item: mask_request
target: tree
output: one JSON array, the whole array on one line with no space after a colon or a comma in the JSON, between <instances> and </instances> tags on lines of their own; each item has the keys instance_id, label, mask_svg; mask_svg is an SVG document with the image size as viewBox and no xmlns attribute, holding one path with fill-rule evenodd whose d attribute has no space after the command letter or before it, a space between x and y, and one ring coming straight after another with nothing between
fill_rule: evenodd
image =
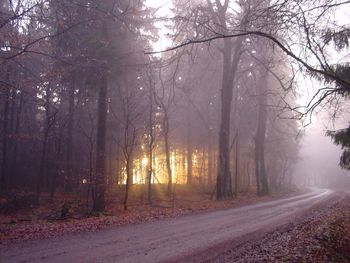
<instances>
[{"instance_id":1,"label":"tree","mask_svg":"<svg viewBox=\"0 0 350 263\"><path fill-rule=\"evenodd\" d=\"M211 29L204 35L198 34L188 38L180 44L159 52L172 51L187 46L202 43L211 42L215 40L228 38L235 39L243 37L255 36L274 43L275 47L284 52L295 64L294 66L299 67L307 74L320 77L347 87L350 85L349 81L333 69L330 56L327 51L324 39L327 45L333 39L341 39L349 33L348 26L345 21L340 21L331 17L336 11L349 5L349 1L324 1L315 6L315 5L308 1L277 1L269 7L259 8L258 12L254 12L251 21L257 18L261 19L265 18L268 26L243 29L232 29L225 33L215 30L215 27L211 26L212 20L207 19L204 23L199 23L198 30ZM337 93L338 89L334 89L334 87L327 87L319 89L311 101L307 105L291 108L291 110L295 111L303 117L310 113L322 102L327 98ZM275 35L270 32L271 27L284 33L279 35ZM266 0L260 0L257 5L265 5ZM301 33L298 43L294 36ZM149 54L158 52L146 52ZM293 48L290 46L293 42Z\"/></svg>"},{"instance_id":2,"label":"tree","mask_svg":"<svg viewBox=\"0 0 350 263\"><path fill-rule=\"evenodd\" d=\"M291 60L293 66L301 68L304 74L321 79L325 79L329 85L318 90L312 100L306 105L298 106L286 105L282 106L296 113L298 118L302 118L313 112L322 102L332 101L332 95L343 94L349 89L349 80L344 75L348 66L338 65L338 70L332 65L329 53L329 45L332 41L337 42L343 47L347 47L349 31L346 22L331 18L334 12L350 4L348 1L324 1L315 6L307 1L276 1L272 3L262 0L254 3L255 8L248 19L250 26L243 28L236 27L226 28L222 25L218 28L220 15L213 16L203 15L205 9L200 4L195 15L191 13L181 18L189 24L193 24L194 32L189 34L180 43L166 50L171 51L194 44L201 44L220 39L233 39L238 42L240 38L248 37L258 41L264 40L271 43L274 49L278 49L284 52ZM211 11L219 13L229 6L236 10L240 10L231 2L207 1L208 6L214 6ZM230 25L235 25L231 17L225 19L225 22L230 21ZM295 34L301 34L299 40L295 39ZM227 101L231 96L225 96ZM223 183L228 187L229 183ZM218 185L218 193L221 191ZM202 20L197 18L202 16Z\"/></svg>"},{"instance_id":3,"label":"tree","mask_svg":"<svg viewBox=\"0 0 350 263\"><path fill-rule=\"evenodd\" d=\"M342 129L335 131L327 131L326 135L331 137L333 141L336 145L340 145L343 150L340 160L339 165L344 169L350 170L350 127ZM338 32L334 33L329 37L334 40L333 41L336 47L340 50L348 47L349 35L347 31ZM347 99L349 95L350 90L350 86L344 84L337 81L334 82L331 78L327 77L325 79L325 83L333 83L336 87L336 93ZM350 63L340 64L332 66L334 71L345 80L350 81ZM330 39L325 42L329 44Z\"/></svg>"},{"instance_id":4,"label":"tree","mask_svg":"<svg viewBox=\"0 0 350 263\"><path fill-rule=\"evenodd\" d=\"M113 127L110 116L111 89L115 88L116 79L124 73L119 69L131 68L131 64L137 65L131 78L137 78L139 68L149 63L146 56L136 50L143 50L150 40L146 35L153 26L146 22L149 18L149 10L143 8L143 1L91 1L87 0L69 1L41 1L1 1L1 8L5 8L2 13L0 26L1 42L0 59L1 65L10 65L7 76L3 66L0 73L1 89L5 96L1 96L1 139L1 187L5 188L5 184L9 179L9 172L20 179L16 184L30 185L31 190L44 191L51 189L52 194L57 187L75 191L89 177L88 184L93 187L94 211L99 212L104 210L107 174L111 168L106 166L107 155L111 153L111 147L106 148L106 144L112 140L109 136ZM81 133L89 140L89 147L85 147L85 137L81 138ZM90 125L96 121L96 132ZM22 166L14 165L20 161ZM84 128L92 131L85 133ZM79 156L79 163L75 160ZM20 146L18 140L23 142Z\"/></svg>"},{"instance_id":5,"label":"tree","mask_svg":"<svg viewBox=\"0 0 350 263\"><path fill-rule=\"evenodd\" d=\"M339 165L344 169L350 170L350 128L345 128L347 129L343 129L336 131L329 131L328 130L327 135L331 137L333 141L336 145L340 145L343 150L343 152L340 158L340 162Z\"/></svg>"}]
</instances>

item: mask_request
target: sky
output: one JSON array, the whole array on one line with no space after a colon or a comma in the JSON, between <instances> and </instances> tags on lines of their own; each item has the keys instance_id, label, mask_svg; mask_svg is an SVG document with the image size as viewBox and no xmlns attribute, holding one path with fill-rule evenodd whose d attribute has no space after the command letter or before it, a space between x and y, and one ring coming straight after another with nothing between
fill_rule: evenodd
<instances>
[{"instance_id":1,"label":"sky","mask_svg":"<svg viewBox=\"0 0 350 263\"><path fill-rule=\"evenodd\" d=\"M173 14L171 11L172 5L172 1L164 0L146 0L146 5L156 9L156 12L153 14L157 17L164 17L169 18L173 16ZM165 36L169 33L172 33L165 27L166 23L164 22L156 22L155 25L159 30L159 34L160 40L153 44L153 50L156 51L160 51L165 49L170 46L171 46L171 40Z\"/></svg>"}]
</instances>

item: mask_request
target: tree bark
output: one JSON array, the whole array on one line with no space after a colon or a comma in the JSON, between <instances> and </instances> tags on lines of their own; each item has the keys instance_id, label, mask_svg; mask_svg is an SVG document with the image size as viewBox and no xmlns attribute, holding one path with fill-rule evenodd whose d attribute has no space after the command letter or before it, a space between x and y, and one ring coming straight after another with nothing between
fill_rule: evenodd
<instances>
[{"instance_id":1,"label":"tree bark","mask_svg":"<svg viewBox=\"0 0 350 263\"><path fill-rule=\"evenodd\" d=\"M261 82L260 91L258 95L258 124L256 133L255 138L255 169L257 184L257 195L267 195L269 192L268 182L267 177L265 165L265 144L267 117L267 107L266 109L267 95L266 93L267 89L267 79L268 73L265 69L262 74L262 78Z\"/></svg>"},{"instance_id":2,"label":"tree bark","mask_svg":"<svg viewBox=\"0 0 350 263\"><path fill-rule=\"evenodd\" d=\"M172 193L172 178L171 161L169 139L169 135L167 131L165 135L164 134L165 145L166 163L168 178L168 194L171 195Z\"/></svg>"},{"instance_id":3,"label":"tree bark","mask_svg":"<svg viewBox=\"0 0 350 263\"><path fill-rule=\"evenodd\" d=\"M172 193L172 183L173 185L172 179L171 160L170 146L169 139L169 121L167 109L164 106L163 108L164 113L163 122L164 142L165 147L166 163L166 168L168 176L168 187L167 191L170 196Z\"/></svg>"},{"instance_id":4,"label":"tree bark","mask_svg":"<svg viewBox=\"0 0 350 263\"><path fill-rule=\"evenodd\" d=\"M207 137L207 147L208 155L207 159L208 163L207 170L208 168L207 181L208 186L212 186L213 184L213 161L212 137L213 136L212 132L211 119L211 103L209 100L208 105L209 103L208 112L208 118Z\"/></svg>"},{"instance_id":5,"label":"tree bark","mask_svg":"<svg viewBox=\"0 0 350 263\"><path fill-rule=\"evenodd\" d=\"M191 115L190 98L188 102L187 115L187 184L191 184L193 183L192 164L192 158L193 150L192 143L191 124Z\"/></svg>"},{"instance_id":6,"label":"tree bark","mask_svg":"<svg viewBox=\"0 0 350 263\"><path fill-rule=\"evenodd\" d=\"M220 199L232 196L232 181L230 169L230 140L231 108L233 93L233 85L237 69L241 55L242 42L239 38L236 44L232 60L231 61L232 51L232 44L230 39L224 39L224 50L223 54L224 58L223 67L223 77L221 93L221 99L222 103L221 108L221 121L219 135L219 156L217 184L217 199Z\"/></svg>"},{"instance_id":7,"label":"tree bark","mask_svg":"<svg viewBox=\"0 0 350 263\"><path fill-rule=\"evenodd\" d=\"M102 73L101 81L101 85L99 90L98 105L97 137L96 156L95 181L95 194L93 207L93 211L98 212L102 212L105 208L105 201L106 179L105 171L106 149L106 132L107 110L107 78L106 73Z\"/></svg>"},{"instance_id":8,"label":"tree bark","mask_svg":"<svg viewBox=\"0 0 350 263\"><path fill-rule=\"evenodd\" d=\"M72 191L72 162L73 142L73 138L74 116L74 111L75 105L74 99L75 99L74 95L75 91L76 79L75 73L73 73L73 82L69 89L68 100L68 114L67 135L67 142L66 163L66 176L67 176L65 184L65 189L68 193Z\"/></svg>"},{"instance_id":9,"label":"tree bark","mask_svg":"<svg viewBox=\"0 0 350 263\"><path fill-rule=\"evenodd\" d=\"M1 171L1 187L0 189L2 192L6 191L7 187L7 160L8 140L8 125L10 97L10 87L6 86L5 87L5 95L4 116L3 124L2 145L2 150ZM9 68L6 73L6 79L9 84L10 79L10 75Z\"/></svg>"},{"instance_id":10,"label":"tree bark","mask_svg":"<svg viewBox=\"0 0 350 263\"><path fill-rule=\"evenodd\" d=\"M16 137L14 141L13 157L11 165L11 169L10 176L14 179L16 175L15 170L16 172L16 168L18 156L18 144L19 136L21 128L21 122L23 103L23 98L24 96L22 91L20 94L20 96L19 103L17 111L15 127L15 129L14 133Z\"/></svg>"},{"instance_id":11,"label":"tree bark","mask_svg":"<svg viewBox=\"0 0 350 263\"><path fill-rule=\"evenodd\" d=\"M238 179L239 173L239 135L237 132L236 143L236 147L235 151L236 149L235 156L235 185L234 183L235 187L235 196L237 199L238 193L238 181L239 177Z\"/></svg>"},{"instance_id":12,"label":"tree bark","mask_svg":"<svg viewBox=\"0 0 350 263\"><path fill-rule=\"evenodd\" d=\"M46 90L45 113L45 117L44 130L40 161L38 177L36 190L38 197L41 193L43 180L45 179L45 185L48 190L49 181L48 176L47 166L47 148L49 137L50 129L52 125L53 121L52 119L53 117L51 114L51 86L50 82L47 86ZM44 177L46 171L46 175L44 179Z\"/></svg>"},{"instance_id":13,"label":"tree bark","mask_svg":"<svg viewBox=\"0 0 350 263\"><path fill-rule=\"evenodd\" d=\"M148 190L148 202L151 202L152 196L152 183L153 163L153 151L154 141L153 122L153 83L151 79L150 81L150 95L149 93L150 103L149 122L149 133L150 139L149 137L148 157L148 174L147 178Z\"/></svg>"},{"instance_id":14,"label":"tree bark","mask_svg":"<svg viewBox=\"0 0 350 263\"><path fill-rule=\"evenodd\" d=\"M132 169L132 160L130 160L130 156L129 156L126 161L126 184L124 200L123 204L124 206L124 211L127 211L128 206L126 205L128 204L129 192L130 187L132 184L132 176L133 178Z\"/></svg>"}]
</instances>

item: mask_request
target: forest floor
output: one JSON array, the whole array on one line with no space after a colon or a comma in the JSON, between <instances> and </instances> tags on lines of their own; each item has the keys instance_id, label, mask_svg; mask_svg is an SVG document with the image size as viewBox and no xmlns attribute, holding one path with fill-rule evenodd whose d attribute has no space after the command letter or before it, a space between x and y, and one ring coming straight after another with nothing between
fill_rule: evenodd
<instances>
[{"instance_id":1,"label":"forest floor","mask_svg":"<svg viewBox=\"0 0 350 263\"><path fill-rule=\"evenodd\" d=\"M204 262L212 260L220 262L331 262L324 257L317 258L312 256L320 251L319 244L314 244L312 238L316 235L320 241L330 236L329 241L321 248L335 247L345 252L348 244L342 238L343 230L346 231L347 216L340 213L348 209L349 199L345 197L350 195L343 192L314 188L306 193L286 198L280 198L242 206L235 208L223 209L207 212L198 212L176 217L139 224L126 224L122 226L109 227L99 231L86 231L82 233L69 234L51 238L0 246L0 261L4 263L21 262L78 262L126 262ZM326 233L332 228L333 222L344 223L344 229L335 231L335 237ZM332 261L335 262L347 262L346 255ZM335 252L331 251L321 254L334 256ZM330 220L334 214L334 221ZM299 250L295 249L299 244ZM307 259L306 255L312 255ZM238 250L242 253L237 255Z\"/></svg>"},{"instance_id":2,"label":"forest floor","mask_svg":"<svg viewBox=\"0 0 350 263\"><path fill-rule=\"evenodd\" d=\"M343 199L328 203L326 206L318 207L309 214L294 222L281 227L261 238L243 244L239 246L232 247L224 252L220 253L215 256L209 254L209 258L201 257L201 262L300 262L350 262L350 197L348 193ZM191 262L197 260L190 260Z\"/></svg>"},{"instance_id":3,"label":"forest floor","mask_svg":"<svg viewBox=\"0 0 350 263\"><path fill-rule=\"evenodd\" d=\"M146 188L141 186L136 186L131 193L128 210L123 212L122 199L121 193L108 196L108 204L106 213L97 215L89 215L91 204L87 200L83 198L84 194L56 194L54 199L50 200L48 196L42 195L39 203L35 204L32 195L20 193L13 194L13 198L4 198L0 199L0 245L7 245L13 243L47 238L59 236L70 233L76 233L99 230L111 226L134 224L158 220L164 218L170 218L202 211L210 211L238 207L250 204L276 199L283 197L295 195L301 191L291 191L279 193L263 197L258 197L251 191L241 194L236 198L218 202L211 199L212 194L211 191L206 191L199 187L177 186L176 194L170 197L165 194L165 187L160 187L153 189L152 204L146 202Z\"/></svg>"}]
</instances>

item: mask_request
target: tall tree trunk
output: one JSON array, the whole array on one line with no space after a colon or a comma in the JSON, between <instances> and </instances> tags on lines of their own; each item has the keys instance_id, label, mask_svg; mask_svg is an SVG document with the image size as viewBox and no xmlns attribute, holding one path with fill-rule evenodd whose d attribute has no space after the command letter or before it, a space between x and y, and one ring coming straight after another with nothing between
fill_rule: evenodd
<instances>
[{"instance_id":1,"label":"tall tree trunk","mask_svg":"<svg viewBox=\"0 0 350 263\"><path fill-rule=\"evenodd\" d=\"M41 194L43 180L44 178L45 168L47 160L47 147L49 131L49 128L45 128L43 139L43 143L42 144L40 161L38 178L37 182L37 186L36 190L38 196L39 195Z\"/></svg>"},{"instance_id":2,"label":"tall tree trunk","mask_svg":"<svg viewBox=\"0 0 350 263\"><path fill-rule=\"evenodd\" d=\"M116 165L115 170L116 168L116 176L115 180L116 186L118 186L120 182L120 172L121 168L120 170L121 154L120 147L121 146L117 145L116 151L116 155L117 157L115 159Z\"/></svg>"},{"instance_id":3,"label":"tall tree trunk","mask_svg":"<svg viewBox=\"0 0 350 263\"><path fill-rule=\"evenodd\" d=\"M209 103L208 112L208 118L207 137L207 141L208 161L208 165L207 170L208 168L207 180L208 186L214 185L213 184L213 155L212 150L213 152L212 145L212 137L213 135L211 129L211 103L209 100L208 105Z\"/></svg>"},{"instance_id":4,"label":"tall tree trunk","mask_svg":"<svg viewBox=\"0 0 350 263\"><path fill-rule=\"evenodd\" d=\"M51 179L50 192L50 199L52 202L55 192L56 192L57 182L60 176L60 167L61 157L62 139L63 129L61 128L59 132L56 144L56 152L55 157L56 159L54 164L55 168L55 173L52 177Z\"/></svg>"},{"instance_id":5,"label":"tall tree trunk","mask_svg":"<svg viewBox=\"0 0 350 263\"><path fill-rule=\"evenodd\" d=\"M153 89L153 83L151 79L150 80L150 95L149 93L150 103L149 122L149 134L150 138L148 150L148 174L147 178L148 190L148 201L151 202L152 194L152 183L153 163L153 153L154 141L153 122L153 92L152 87Z\"/></svg>"},{"instance_id":6,"label":"tall tree trunk","mask_svg":"<svg viewBox=\"0 0 350 263\"><path fill-rule=\"evenodd\" d=\"M213 183L213 178L212 173L213 169L213 165L212 148L211 143L212 142L208 141L208 165L207 170L208 168L208 173L207 175L208 179L207 183L210 187Z\"/></svg>"},{"instance_id":7,"label":"tall tree trunk","mask_svg":"<svg viewBox=\"0 0 350 263\"><path fill-rule=\"evenodd\" d=\"M134 170L132 169L134 166L134 152L133 154L134 149L132 149L130 155L130 162L129 160L130 164L130 168L131 167L130 171L129 186L130 187L135 183L134 180ZM133 145L130 147L134 148L135 146L133 141Z\"/></svg>"},{"instance_id":8,"label":"tall tree trunk","mask_svg":"<svg viewBox=\"0 0 350 263\"><path fill-rule=\"evenodd\" d=\"M126 205L128 204L129 192L130 187L132 184L132 176L133 178L132 169L132 160L130 160L130 156L129 156L126 161L126 185L124 199L123 206L124 204L124 211L127 211L128 206Z\"/></svg>"},{"instance_id":9,"label":"tall tree trunk","mask_svg":"<svg viewBox=\"0 0 350 263\"><path fill-rule=\"evenodd\" d=\"M130 127L131 125L129 111L127 115L126 113L126 126L124 132L124 147L123 151L126 164L126 183L125 187L124 204L124 208L125 212L127 210L127 206L129 194L129 190L133 183L133 163L134 153L133 153L135 145L136 137L136 129L134 126L130 132Z\"/></svg>"},{"instance_id":10,"label":"tall tree trunk","mask_svg":"<svg viewBox=\"0 0 350 263\"><path fill-rule=\"evenodd\" d=\"M11 173L11 178L15 178L16 174L15 172L16 170L18 154L18 144L19 136L21 128L21 120L23 104L23 98L24 96L22 91L20 94L20 96L19 103L17 111L15 127L15 138L13 148L14 146L13 153L13 157L11 165L11 170L10 175Z\"/></svg>"},{"instance_id":11,"label":"tall tree trunk","mask_svg":"<svg viewBox=\"0 0 350 263\"><path fill-rule=\"evenodd\" d=\"M172 193L172 178L171 161L171 157L169 141L169 135L167 131L165 135L164 134L165 145L166 163L168 178L168 194L171 195Z\"/></svg>"},{"instance_id":12,"label":"tall tree trunk","mask_svg":"<svg viewBox=\"0 0 350 263\"><path fill-rule=\"evenodd\" d=\"M168 187L167 191L170 196L172 193L172 183L173 185L172 179L171 160L170 146L169 141L169 121L167 109L166 109L163 104L164 116L163 123L164 141L165 147L166 163L166 167L168 178Z\"/></svg>"},{"instance_id":13,"label":"tall tree trunk","mask_svg":"<svg viewBox=\"0 0 350 263\"><path fill-rule=\"evenodd\" d=\"M229 147L230 143L230 131L231 109L233 90L233 85L237 69L242 52L242 38L236 38L235 45L232 45L231 38L224 38L222 51L223 55L223 72L221 94L221 120L219 134L218 168L216 195L217 199L220 199L232 196L232 181L230 169L230 151ZM227 0L222 3L222 1L214 1L207 0L209 11L213 20L217 25L217 30L224 35L229 32L227 24L227 12L229 8L229 1ZM241 29L245 31L247 24L247 18L250 8L250 1L240 3L242 7ZM232 55L232 49L234 46L234 51Z\"/></svg>"},{"instance_id":14,"label":"tall tree trunk","mask_svg":"<svg viewBox=\"0 0 350 263\"><path fill-rule=\"evenodd\" d=\"M232 60L231 58L232 54L232 44L230 39L224 39L224 44L223 57L224 61L223 66L223 77L221 93L221 99L222 103L221 108L221 121L219 135L219 152L217 186L216 194L218 199L232 196L232 181L230 169L230 137L231 115L231 108L233 93L233 84L241 55L242 40L238 39L237 40Z\"/></svg>"},{"instance_id":15,"label":"tall tree trunk","mask_svg":"<svg viewBox=\"0 0 350 263\"><path fill-rule=\"evenodd\" d=\"M193 150L192 143L191 124L191 115L190 98L188 99L187 118L187 184L192 184L193 182L193 177L192 170L193 172L192 162L192 158Z\"/></svg>"},{"instance_id":16,"label":"tall tree trunk","mask_svg":"<svg viewBox=\"0 0 350 263\"><path fill-rule=\"evenodd\" d=\"M95 198L95 185L91 183L94 182L94 171L93 162L94 146L93 135L91 134L88 139L89 139L89 179L88 183L87 200L87 210L89 210L89 205L90 193L93 201Z\"/></svg>"},{"instance_id":17,"label":"tall tree trunk","mask_svg":"<svg viewBox=\"0 0 350 263\"><path fill-rule=\"evenodd\" d=\"M2 145L2 149L1 170L1 182L0 189L2 192L7 190L7 160L8 140L8 124L10 100L10 87L6 86L5 87L5 102L3 116L3 124ZM10 79L10 75L9 68L6 73L6 80L9 84Z\"/></svg>"},{"instance_id":18,"label":"tall tree trunk","mask_svg":"<svg viewBox=\"0 0 350 263\"><path fill-rule=\"evenodd\" d=\"M8 146L7 153L8 157L7 158L7 163L6 167L7 171L7 185L8 189L11 189L14 184L14 179L12 176L12 164L15 157L14 156L14 147L16 139L16 137L15 136L9 136L8 141L8 143L7 148ZM16 90L12 89L11 88L10 95L10 102L7 132L10 135L14 135L15 133L15 122L16 118L15 117L17 109L17 95Z\"/></svg>"},{"instance_id":19,"label":"tall tree trunk","mask_svg":"<svg viewBox=\"0 0 350 263\"><path fill-rule=\"evenodd\" d=\"M235 196L237 199L238 193L238 181L239 177L238 179L239 173L239 134L237 133L236 141L236 145L235 160L235 185L234 183L235 187Z\"/></svg>"},{"instance_id":20,"label":"tall tree trunk","mask_svg":"<svg viewBox=\"0 0 350 263\"><path fill-rule=\"evenodd\" d=\"M67 135L67 142L66 163L66 176L67 176L65 184L65 189L68 193L72 191L72 166L73 138L74 116L75 104L74 106L75 95L74 97L75 92L76 78L75 73L73 73L73 82L70 87L69 89L68 96L68 114Z\"/></svg>"},{"instance_id":21,"label":"tall tree trunk","mask_svg":"<svg viewBox=\"0 0 350 263\"><path fill-rule=\"evenodd\" d=\"M255 138L255 170L257 182L257 195L268 195L269 191L265 165L265 143L267 120L267 110L266 106L267 98L267 79L268 73L265 69L262 74L262 78L261 82L260 91L258 95L258 124L256 133Z\"/></svg>"},{"instance_id":22,"label":"tall tree trunk","mask_svg":"<svg viewBox=\"0 0 350 263\"><path fill-rule=\"evenodd\" d=\"M101 82L98 98L98 106L97 136L96 158L95 181L95 194L93 207L93 211L98 212L102 212L105 208L105 202L106 180L105 170L106 150L106 133L107 111L107 78L106 73L102 73Z\"/></svg>"},{"instance_id":23,"label":"tall tree trunk","mask_svg":"<svg viewBox=\"0 0 350 263\"><path fill-rule=\"evenodd\" d=\"M149 154L149 163L147 180L148 190L148 197L147 197L149 202L151 202L152 196L152 181L153 165L153 149L150 149Z\"/></svg>"},{"instance_id":24,"label":"tall tree trunk","mask_svg":"<svg viewBox=\"0 0 350 263\"><path fill-rule=\"evenodd\" d=\"M219 133L219 162L217 182L217 199L226 198L224 197L232 196L232 189L230 167L230 153L229 149L230 141L230 132L231 112L231 108L233 85L233 72L231 72L231 64L232 44L230 39L224 39L223 64L223 74L221 94L221 99L222 103L221 110L221 121Z\"/></svg>"},{"instance_id":25,"label":"tall tree trunk","mask_svg":"<svg viewBox=\"0 0 350 263\"><path fill-rule=\"evenodd\" d=\"M46 97L45 106L45 117L44 130L42 146L41 153L39 169L37 184L36 190L38 197L41 193L43 180L45 179L45 186L47 187L49 183L48 182L48 174L47 169L45 169L47 166L47 147L50 129L52 122L51 117L52 119L51 112L51 104L50 100L51 96L51 84L49 83L46 88L46 92L45 97ZM46 171L46 175L44 179L44 177Z\"/></svg>"}]
</instances>

